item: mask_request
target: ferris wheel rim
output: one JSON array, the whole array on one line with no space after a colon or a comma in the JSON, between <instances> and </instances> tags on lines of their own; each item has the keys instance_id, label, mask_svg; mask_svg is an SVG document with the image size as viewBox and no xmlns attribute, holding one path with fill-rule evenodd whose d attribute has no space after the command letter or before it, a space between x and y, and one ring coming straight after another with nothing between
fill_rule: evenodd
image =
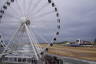
<instances>
[{"instance_id":1,"label":"ferris wheel rim","mask_svg":"<svg viewBox=\"0 0 96 64\"><path fill-rule=\"evenodd\" d=\"M54 10L53 12L52 10L52 14L54 11L56 16L57 22L56 21L57 25L57 30L58 31L54 32L54 37L53 35L52 40L51 43L43 50L45 51L49 49L46 49L50 46L54 46L53 45L52 43L56 42L57 38L58 34L59 36L60 24L60 18L58 10L54 2L52 1L54 0L47 0L50 5L51 5ZM0 21L8 8L8 6L10 6L12 1L13 4L14 2L14 0L8 0L1 9L0 12L1 16L0 14ZM22 22L20 23L24 23L26 22ZM34 15L36 13L35 11ZM47 12L46 14L48 14ZM39 2L39 1L38 0L38 2ZM42 16L42 15L41 14L41 16ZM2 22L1 21L1 23L2 23ZM43 52L42 51L42 53L43 53Z\"/></svg>"},{"instance_id":2,"label":"ferris wheel rim","mask_svg":"<svg viewBox=\"0 0 96 64\"><path fill-rule=\"evenodd\" d=\"M52 5L52 7L54 7L56 12L57 22L60 23L59 13L57 11L59 10L55 7L57 6L53 3L53 0L48 0L48 3ZM15 1L13 0L9 0L9 2L6 2L8 6L10 6L9 3L10 1L13 2ZM3 7L6 11L7 7L5 7L5 4ZM60 29L60 25L58 25L57 28ZM0 10L1 12L2 14L2 10ZM11 4L11 3L10 2L10 4ZM4 11L3 12L4 14Z\"/></svg>"}]
</instances>

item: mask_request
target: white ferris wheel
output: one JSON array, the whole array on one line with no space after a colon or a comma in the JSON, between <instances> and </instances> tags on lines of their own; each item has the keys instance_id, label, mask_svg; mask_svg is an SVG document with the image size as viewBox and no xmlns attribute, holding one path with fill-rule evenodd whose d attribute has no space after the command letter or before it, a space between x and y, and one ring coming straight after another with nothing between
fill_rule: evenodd
<instances>
[{"instance_id":1,"label":"white ferris wheel","mask_svg":"<svg viewBox=\"0 0 96 64\"><path fill-rule=\"evenodd\" d=\"M8 44L5 47L4 45L4 49L0 55L0 58L4 58L3 57L6 59L2 59L7 61L8 58L14 58L15 56L15 60L14 60L15 62L16 58L19 58L18 62L19 60L20 62L20 58L18 57L22 57L24 61L24 58L30 58L34 57L34 59L39 60L46 54L47 51L48 53L48 48L49 46L53 46L54 43L58 40L58 36L60 32L59 33L60 29L60 18L58 10L54 1L52 0L4 0L3 4L1 5L0 14L0 28L1 26L3 30L5 30L3 29L10 31L6 33L10 34L10 36L6 36L6 38L10 39L9 40ZM43 42L43 43L47 43L48 45L42 48L41 44L39 44ZM2 3L3 0L1 0ZM6 29L4 29L7 28L7 30Z\"/></svg>"}]
</instances>

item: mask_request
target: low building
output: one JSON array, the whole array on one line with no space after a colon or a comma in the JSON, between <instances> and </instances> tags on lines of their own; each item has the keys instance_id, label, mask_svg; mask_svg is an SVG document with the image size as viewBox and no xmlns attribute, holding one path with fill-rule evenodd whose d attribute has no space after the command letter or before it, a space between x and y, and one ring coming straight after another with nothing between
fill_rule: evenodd
<instances>
[{"instance_id":1,"label":"low building","mask_svg":"<svg viewBox=\"0 0 96 64\"><path fill-rule=\"evenodd\" d=\"M92 42L83 40L77 39L79 40L76 40L75 44L86 45L92 45Z\"/></svg>"}]
</instances>

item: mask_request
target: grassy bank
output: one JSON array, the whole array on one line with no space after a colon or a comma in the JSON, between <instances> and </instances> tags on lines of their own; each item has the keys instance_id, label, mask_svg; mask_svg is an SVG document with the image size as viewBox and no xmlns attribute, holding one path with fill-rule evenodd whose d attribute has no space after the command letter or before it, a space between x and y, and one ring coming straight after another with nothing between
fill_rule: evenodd
<instances>
[{"instance_id":1,"label":"grassy bank","mask_svg":"<svg viewBox=\"0 0 96 64\"><path fill-rule=\"evenodd\" d=\"M59 45L55 44L53 47L49 47L49 49L48 53L53 54L59 55L62 56L72 57L86 60L96 61L96 48L94 47L69 47L58 44ZM47 45L45 44L43 44L40 46L44 47Z\"/></svg>"}]
</instances>

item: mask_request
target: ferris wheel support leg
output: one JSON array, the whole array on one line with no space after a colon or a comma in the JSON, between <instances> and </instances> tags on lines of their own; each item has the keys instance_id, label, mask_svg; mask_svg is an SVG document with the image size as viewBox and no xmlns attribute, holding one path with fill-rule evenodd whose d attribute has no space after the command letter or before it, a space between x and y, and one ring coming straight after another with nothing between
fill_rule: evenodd
<instances>
[{"instance_id":1,"label":"ferris wheel support leg","mask_svg":"<svg viewBox=\"0 0 96 64\"><path fill-rule=\"evenodd\" d=\"M29 38L31 44L34 52L37 60L39 60L39 59L34 46L32 42L32 38L31 37L30 32L26 24L24 24L26 29L27 34ZM28 32L29 32L29 33L28 34Z\"/></svg>"},{"instance_id":2,"label":"ferris wheel support leg","mask_svg":"<svg viewBox=\"0 0 96 64\"><path fill-rule=\"evenodd\" d=\"M33 33L35 33L44 41L47 43L49 43L46 39L36 32ZM45 51L45 49L49 47L49 44L47 47L41 50L41 51Z\"/></svg>"},{"instance_id":3,"label":"ferris wheel support leg","mask_svg":"<svg viewBox=\"0 0 96 64\"><path fill-rule=\"evenodd\" d=\"M1 55L0 55L1 58L3 55L6 55L6 53L5 53L9 46L9 45L11 45L11 42L14 39L17 33L17 34L21 26L19 26L14 34L10 40L10 43L8 43ZM7 53L8 54L8 53Z\"/></svg>"},{"instance_id":4,"label":"ferris wheel support leg","mask_svg":"<svg viewBox=\"0 0 96 64\"><path fill-rule=\"evenodd\" d=\"M28 33L34 37L29 36L31 37L33 42L35 42L32 44L36 47L33 48L35 48L37 53L39 56L40 58L40 51L41 53L39 46L38 45L38 41L35 37L35 35L31 32L30 34L30 32Z\"/></svg>"},{"instance_id":5,"label":"ferris wheel support leg","mask_svg":"<svg viewBox=\"0 0 96 64\"><path fill-rule=\"evenodd\" d=\"M40 45L34 33L32 31L31 33L34 37L35 43L37 48L39 52L39 54L42 50L40 47Z\"/></svg>"}]
</instances>

